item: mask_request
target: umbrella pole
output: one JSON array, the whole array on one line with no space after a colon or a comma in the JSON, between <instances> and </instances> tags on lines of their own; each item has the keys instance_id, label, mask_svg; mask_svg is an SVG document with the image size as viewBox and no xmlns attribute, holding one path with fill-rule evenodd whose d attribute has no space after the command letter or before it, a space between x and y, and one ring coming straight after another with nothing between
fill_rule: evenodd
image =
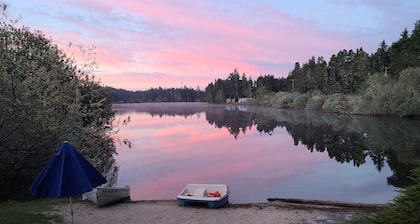
<instances>
[{"instance_id":1,"label":"umbrella pole","mask_svg":"<svg viewBox=\"0 0 420 224\"><path fill-rule=\"evenodd\" d=\"M69 196L70 202L71 210L70 214L71 212L71 223L73 224L74 223L73 218L73 213L72 200L72 196Z\"/></svg>"}]
</instances>

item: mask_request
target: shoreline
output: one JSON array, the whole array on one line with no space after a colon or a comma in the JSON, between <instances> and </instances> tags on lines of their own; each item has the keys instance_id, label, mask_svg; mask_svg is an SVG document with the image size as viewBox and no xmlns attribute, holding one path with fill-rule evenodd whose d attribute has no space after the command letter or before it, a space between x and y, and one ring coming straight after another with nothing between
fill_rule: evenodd
<instances>
[{"instance_id":1,"label":"shoreline","mask_svg":"<svg viewBox=\"0 0 420 224\"><path fill-rule=\"evenodd\" d=\"M258 203L228 204L224 207L216 209L211 209L206 206L179 206L177 200L173 199L169 200L148 200L132 201L125 203L120 203L98 208L93 203L83 200L77 200L73 203L74 219L75 223L97 223L97 222L109 224L116 223L211 223L241 223L245 224L250 223L335 223L341 223L359 218L365 215L373 215L382 209L384 205L369 205L359 204L352 207L334 204L336 202L328 203L302 203L274 200L267 202ZM64 223L71 223L70 208L70 204L61 204L54 207L49 213L64 217Z\"/></svg>"}]
</instances>

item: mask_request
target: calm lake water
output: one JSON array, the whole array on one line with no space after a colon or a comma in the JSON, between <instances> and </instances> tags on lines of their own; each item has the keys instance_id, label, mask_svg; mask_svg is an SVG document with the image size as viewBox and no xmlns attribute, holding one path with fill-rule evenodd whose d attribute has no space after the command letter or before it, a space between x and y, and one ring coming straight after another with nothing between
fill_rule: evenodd
<instances>
[{"instance_id":1,"label":"calm lake water","mask_svg":"<svg viewBox=\"0 0 420 224\"><path fill-rule=\"evenodd\" d=\"M113 105L117 113L117 118L121 123L118 135L116 161L119 167L118 185L131 187L131 200L174 199L187 183L220 183L227 184L231 190L230 203L266 202L267 198L289 198L312 199L367 203L387 203L397 195L396 188L406 185L408 170L414 167L415 161L419 156L420 122L412 120L328 114L303 111L281 110L254 107L221 105L213 105L202 103L163 103L159 104L123 104Z\"/></svg>"}]
</instances>

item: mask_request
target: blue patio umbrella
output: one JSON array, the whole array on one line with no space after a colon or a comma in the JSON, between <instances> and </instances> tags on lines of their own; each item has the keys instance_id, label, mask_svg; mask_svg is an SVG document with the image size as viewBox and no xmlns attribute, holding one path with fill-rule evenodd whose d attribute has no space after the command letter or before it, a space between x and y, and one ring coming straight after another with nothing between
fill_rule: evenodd
<instances>
[{"instance_id":1,"label":"blue patio umbrella","mask_svg":"<svg viewBox=\"0 0 420 224\"><path fill-rule=\"evenodd\" d=\"M81 195L82 194L90 191L96 187L107 182L105 178L69 143L66 140L57 151L49 162L31 185L30 190L35 196L46 197L54 197L69 196L71 205L71 196ZM71 207L72 223L73 221L73 212Z\"/></svg>"}]
</instances>

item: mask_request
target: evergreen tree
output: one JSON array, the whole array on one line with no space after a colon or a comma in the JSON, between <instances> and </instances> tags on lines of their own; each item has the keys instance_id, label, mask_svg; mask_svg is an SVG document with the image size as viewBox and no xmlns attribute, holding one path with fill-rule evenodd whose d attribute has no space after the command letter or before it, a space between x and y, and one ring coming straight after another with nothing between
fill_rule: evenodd
<instances>
[{"instance_id":1,"label":"evergreen tree","mask_svg":"<svg viewBox=\"0 0 420 224\"><path fill-rule=\"evenodd\" d=\"M407 29L404 29L399 40L397 42L393 43L390 49L390 58L391 62L390 64L391 74L393 78L398 78L399 72L408 67L416 67L420 65L420 20L415 23L415 27L409 36Z\"/></svg>"},{"instance_id":2,"label":"evergreen tree","mask_svg":"<svg viewBox=\"0 0 420 224\"><path fill-rule=\"evenodd\" d=\"M379 47L375 53L371 55L371 73L383 73L381 72L387 73L390 65L389 48L385 42L386 41L382 41Z\"/></svg>"},{"instance_id":3,"label":"evergreen tree","mask_svg":"<svg viewBox=\"0 0 420 224\"><path fill-rule=\"evenodd\" d=\"M294 68L287 78L291 82L289 90L293 92L301 89L301 83L303 82L302 71L299 62L295 62L295 64Z\"/></svg>"}]
</instances>

